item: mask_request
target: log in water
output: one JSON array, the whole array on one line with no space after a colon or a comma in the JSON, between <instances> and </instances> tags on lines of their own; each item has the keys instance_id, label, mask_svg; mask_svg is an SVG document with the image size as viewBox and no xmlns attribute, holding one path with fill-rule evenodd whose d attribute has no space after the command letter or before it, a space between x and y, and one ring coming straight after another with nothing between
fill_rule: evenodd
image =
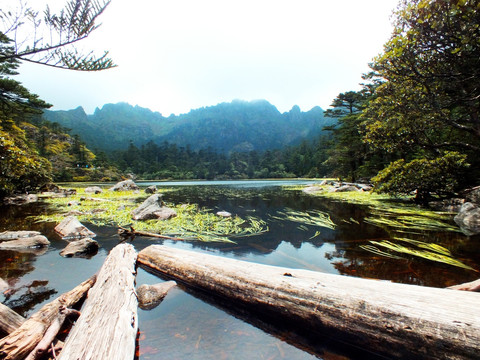
<instances>
[{"instance_id":1,"label":"log in water","mask_svg":"<svg viewBox=\"0 0 480 360\"><path fill-rule=\"evenodd\" d=\"M137 253L131 244L120 244L111 250L98 275L96 285L89 291L87 299L81 311L81 315L67 338L63 349L58 359L62 360L80 359L84 360L95 359L111 360L124 359L134 359L135 351L135 341L138 327L137 308L138 303L135 291L135 268Z\"/></svg>"},{"instance_id":2,"label":"log in water","mask_svg":"<svg viewBox=\"0 0 480 360\"><path fill-rule=\"evenodd\" d=\"M470 359L478 357L480 349L480 316L478 312L479 293L424 287L322 273L305 270L297 270L258 264L162 246L152 245L141 251L138 256L139 263L193 287L230 299L253 309L275 313L287 320L292 320L313 331L329 332L349 341L353 345L390 357L436 359Z\"/></svg>"},{"instance_id":3,"label":"log in water","mask_svg":"<svg viewBox=\"0 0 480 360\"><path fill-rule=\"evenodd\" d=\"M17 329L7 336L0 340L0 359L10 360L17 359L24 359L36 346L42 339L45 333L52 323L59 315L61 307L71 307L80 301L95 282L95 276L75 287L73 290L63 294L51 302L45 305L37 312L30 317Z\"/></svg>"}]
</instances>

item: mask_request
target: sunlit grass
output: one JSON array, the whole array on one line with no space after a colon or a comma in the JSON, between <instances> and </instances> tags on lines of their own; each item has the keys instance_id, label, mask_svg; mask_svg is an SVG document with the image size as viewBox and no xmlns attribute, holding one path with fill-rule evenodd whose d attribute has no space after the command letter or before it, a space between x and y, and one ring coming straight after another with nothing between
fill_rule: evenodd
<instances>
[{"instance_id":1,"label":"sunlit grass","mask_svg":"<svg viewBox=\"0 0 480 360\"><path fill-rule=\"evenodd\" d=\"M61 222L67 214L72 213L83 223L89 223L99 226L132 226L135 230L144 231L190 240L231 242L234 238L257 235L269 231L264 221L252 216L243 219L238 216L227 218L218 216L207 209L200 208L195 204L166 204L177 212L177 216L168 220L160 220L134 221L131 217L131 212L138 204L150 195L137 191L115 192L106 190L99 194L85 194L83 189L77 188L77 195L64 198L51 198L45 199L55 210L53 214L37 216L36 221Z\"/></svg>"}]
</instances>

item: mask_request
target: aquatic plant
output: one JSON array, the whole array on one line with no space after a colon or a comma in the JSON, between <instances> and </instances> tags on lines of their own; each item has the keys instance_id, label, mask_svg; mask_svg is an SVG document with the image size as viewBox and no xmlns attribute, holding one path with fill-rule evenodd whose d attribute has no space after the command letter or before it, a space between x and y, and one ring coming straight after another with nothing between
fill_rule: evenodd
<instances>
[{"instance_id":1,"label":"aquatic plant","mask_svg":"<svg viewBox=\"0 0 480 360\"><path fill-rule=\"evenodd\" d=\"M329 214L325 212L318 210L299 211L287 208L285 211L277 211L276 215L270 217L281 221L290 221L302 224L303 225L315 226L332 229L335 229L336 225L331 219Z\"/></svg>"},{"instance_id":2,"label":"aquatic plant","mask_svg":"<svg viewBox=\"0 0 480 360\"><path fill-rule=\"evenodd\" d=\"M369 214L363 221L370 224L389 230L393 229L397 232L436 231L441 231L460 232L459 228L452 223L452 213L434 211L420 207L412 203L408 197L394 197L384 194L379 194L371 192L358 191L342 192L329 192L329 186L323 186L321 191L312 193L313 196L324 197L332 200L366 206ZM294 190L302 189L302 187L290 187L286 186L285 189Z\"/></svg>"},{"instance_id":3,"label":"aquatic plant","mask_svg":"<svg viewBox=\"0 0 480 360\"><path fill-rule=\"evenodd\" d=\"M402 258L394 253L404 254L422 258L427 260L439 262L458 267L470 270L477 271L477 270L453 258L451 252L446 248L440 245L433 243L422 242L422 241L405 238L394 238L394 240L407 243L411 246L406 246L389 240L375 241L369 241L371 245L360 245L360 248L378 255L397 259ZM380 247L392 252L387 252L377 248Z\"/></svg>"},{"instance_id":4,"label":"aquatic plant","mask_svg":"<svg viewBox=\"0 0 480 360\"><path fill-rule=\"evenodd\" d=\"M52 206L53 213L35 217L36 221L46 221L59 222L69 213L74 213L81 222L89 223L100 226L131 226L137 230L151 232L189 240L231 242L233 238L256 235L269 231L264 221L252 216L243 219L238 216L227 218L218 216L207 209L201 208L195 204L166 204L177 212L177 216L166 221L151 220L145 221L134 221L131 217L131 212L142 200L148 196L144 193L131 191L121 192L105 191L97 195L85 194L83 189L77 188L77 195L66 198L49 198L44 200ZM162 189L162 193L166 190Z\"/></svg>"}]
</instances>

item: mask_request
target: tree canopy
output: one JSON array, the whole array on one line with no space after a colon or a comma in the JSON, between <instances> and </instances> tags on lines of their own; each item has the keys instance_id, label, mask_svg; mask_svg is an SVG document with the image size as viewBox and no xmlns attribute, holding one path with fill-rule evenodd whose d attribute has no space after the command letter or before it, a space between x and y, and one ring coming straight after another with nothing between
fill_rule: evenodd
<instances>
[{"instance_id":1,"label":"tree canopy","mask_svg":"<svg viewBox=\"0 0 480 360\"><path fill-rule=\"evenodd\" d=\"M447 155L449 150L468 155L467 162L478 162L478 152L480 148L480 10L477 0L456 0L452 1L436 0L402 0L395 14L394 30L390 39L384 46L384 52L375 58L371 66L375 74L383 82L376 89L375 99L371 101L362 116L366 127L365 140L369 145L397 155L405 160L403 168L399 162L390 171L404 169L411 160L422 158L433 161ZM455 164L468 164L464 160ZM418 176L418 183L424 177ZM419 167L410 167L410 171Z\"/></svg>"},{"instance_id":2,"label":"tree canopy","mask_svg":"<svg viewBox=\"0 0 480 360\"><path fill-rule=\"evenodd\" d=\"M52 13L47 5L42 17L39 12L29 7L23 0L19 0L17 8L12 10L0 9L0 16L0 93L0 198L15 192L31 190L52 179L52 165L43 155L54 153L56 160L63 157L58 155L75 143L67 134L61 142L49 125L44 124L39 127L32 124L32 116L41 114L50 105L31 92L12 77L16 75L19 64L23 61L59 68L86 71L104 70L115 66L106 54L97 58L90 53L84 54L76 50L75 44L88 36L98 27L96 20L110 2L103 0L70 0L66 2L65 8L57 14ZM48 136L53 144L45 144Z\"/></svg>"}]
</instances>

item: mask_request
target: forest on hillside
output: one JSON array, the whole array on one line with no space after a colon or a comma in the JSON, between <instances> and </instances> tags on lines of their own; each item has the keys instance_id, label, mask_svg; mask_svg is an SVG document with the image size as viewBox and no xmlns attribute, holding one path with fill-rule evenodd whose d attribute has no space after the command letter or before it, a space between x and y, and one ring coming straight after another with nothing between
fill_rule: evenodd
<instances>
[{"instance_id":1,"label":"forest on hillside","mask_svg":"<svg viewBox=\"0 0 480 360\"><path fill-rule=\"evenodd\" d=\"M26 47L22 50L7 31L0 32L0 136L0 196L31 190L50 180L113 180L130 173L143 178L183 178L194 179L334 176L353 181L364 179L374 182L376 190L396 195L415 193L418 202L425 202L430 198L451 196L461 189L480 182L480 49L480 12L477 0L451 1L401 0L393 18L394 30L382 53L375 57L359 91L345 91L333 99L331 108L319 117L318 108L303 114L296 108L285 114L279 114L267 101L259 103L263 116L238 116L238 112L229 112L232 107L246 107L244 103L221 104L226 115L219 118L204 115L214 108L199 109L173 120L144 110L143 117L162 119L156 124L162 129L152 138L139 136L152 135L152 127L139 126L143 121L139 117L120 127L120 116L109 116L108 120L123 131L123 136L114 142L124 147L103 149L91 136L99 132L98 128L85 132L83 139L80 131L67 134L59 114L39 118L40 114L50 106L16 81L14 77L21 61L33 61L39 64L89 71L104 70L116 65L105 55L97 58L82 57L70 48L61 56L57 53L37 58ZM87 26L76 30L88 33L96 28L91 24L64 22L62 26ZM74 44L78 39L73 38L65 43L59 40L58 48ZM84 117L79 108L74 116ZM50 25L55 29L55 20L52 16ZM244 141L245 132L251 141Z\"/></svg>"}]
</instances>

